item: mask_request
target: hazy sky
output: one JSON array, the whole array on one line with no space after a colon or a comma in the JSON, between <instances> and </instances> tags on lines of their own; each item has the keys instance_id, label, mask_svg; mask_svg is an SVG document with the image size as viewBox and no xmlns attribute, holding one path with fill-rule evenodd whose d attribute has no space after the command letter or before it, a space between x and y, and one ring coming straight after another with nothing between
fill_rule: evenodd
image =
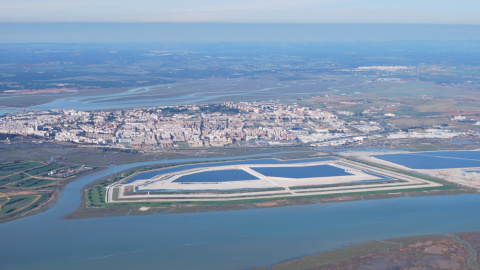
<instances>
[{"instance_id":1,"label":"hazy sky","mask_svg":"<svg viewBox=\"0 0 480 270\"><path fill-rule=\"evenodd\" d=\"M0 22L233 22L256 23L424 23L457 24L480 24L480 0L0 0Z\"/></svg>"}]
</instances>

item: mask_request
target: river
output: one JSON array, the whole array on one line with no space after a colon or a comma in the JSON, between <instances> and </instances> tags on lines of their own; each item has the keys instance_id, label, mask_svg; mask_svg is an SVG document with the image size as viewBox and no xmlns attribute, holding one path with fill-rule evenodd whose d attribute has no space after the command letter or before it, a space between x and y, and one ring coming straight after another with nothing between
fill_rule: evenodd
<instances>
[{"instance_id":1,"label":"river","mask_svg":"<svg viewBox=\"0 0 480 270\"><path fill-rule=\"evenodd\" d=\"M421 197L405 197L389 199L334 203L216 212L179 214L164 214L66 220L60 218L76 209L80 200L80 190L87 184L116 170L121 170L137 166L165 162L158 161L118 166L83 177L67 186L54 206L45 212L0 225L0 255L1 269L130 269L134 268L175 269L247 269L252 267L267 266L292 258L340 248L349 245L375 240L416 235L476 231L480 230L480 194Z\"/></svg>"}]
</instances>

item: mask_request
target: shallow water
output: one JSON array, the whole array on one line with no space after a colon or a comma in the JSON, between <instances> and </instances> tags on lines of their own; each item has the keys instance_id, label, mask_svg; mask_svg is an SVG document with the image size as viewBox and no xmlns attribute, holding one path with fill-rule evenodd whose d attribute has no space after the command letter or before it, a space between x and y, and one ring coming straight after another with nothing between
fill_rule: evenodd
<instances>
[{"instance_id":1,"label":"shallow water","mask_svg":"<svg viewBox=\"0 0 480 270\"><path fill-rule=\"evenodd\" d=\"M353 175L347 172L343 169L328 165L316 165L314 166L290 167L264 167L252 168L253 170L262 174L266 176L275 177L282 177L299 179L303 178L326 177L342 176Z\"/></svg>"},{"instance_id":2,"label":"shallow water","mask_svg":"<svg viewBox=\"0 0 480 270\"><path fill-rule=\"evenodd\" d=\"M258 178L252 175L245 171L236 169L237 170L228 170L208 171L182 176L172 182L192 183L199 182L217 182L236 181L259 180Z\"/></svg>"},{"instance_id":3,"label":"shallow water","mask_svg":"<svg viewBox=\"0 0 480 270\"><path fill-rule=\"evenodd\" d=\"M4 269L130 269L134 267L162 269L243 269L255 266L265 266L291 258L372 240L415 235L470 231L480 230L480 195L457 195L455 196L415 197L286 207L276 208L185 214L113 217L78 220L62 220L51 216L40 219L20 220L0 226L2 243L9 243L0 247L0 258Z\"/></svg>"},{"instance_id":4,"label":"shallow water","mask_svg":"<svg viewBox=\"0 0 480 270\"><path fill-rule=\"evenodd\" d=\"M373 240L415 235L475 231L480 230L480 194L400 198L271 208L186 214L164 214L69 220L60 219L78 206L81 188L89 182L114 172L114 167L104 171L83 177L66 187L56 205L43 213L6 223L0 225L0 262L3 269L126 269L139 268L168 269L245 269L256 266L266 266L292 258ZM149 164L141 164L118 166L117 171L130 167Z\"/></svg>"},{"instance_id":5,"label":"shallow water","mask_svg":"<svg viewBox=\"0 0 480 270\"><path fill-rule=\"evenodd\" d=\"M301 160L289 160L283 161L275 159L267 159L251 160L237 161L214 163L201 164L189 165L185 165L168 168L150 171L138 174L126 181L126 183L130 183L137 180L142 179L147 179L152 178L160 174L164 174L183 170L187 170L201 167L204 168L217 166L221 166L241 164L292 164L305 162L328 161L337 160L334 158L313 158L315 159Z\"/></svg>"},{"instance_id":6,"label":"shallow water","mask_svg":"<svg viewBox=\"0 0 480 270\"><path fill-rule=\"evenodd\" d=\"M434 169L453 168L457 168L480 167L480 151L440 151L436 152L423 152L404 154L391 154L379 155L373 156L376 158L391 162L414 169Z\"/></svg>"}]
</instances>

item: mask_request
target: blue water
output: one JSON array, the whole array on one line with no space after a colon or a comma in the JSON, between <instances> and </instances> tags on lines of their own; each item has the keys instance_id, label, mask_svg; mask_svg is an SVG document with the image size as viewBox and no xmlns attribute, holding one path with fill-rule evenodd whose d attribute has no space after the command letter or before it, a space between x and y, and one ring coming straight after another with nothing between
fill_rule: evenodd
<instances>
[{"instance_id":1,"label":"blue water","mask_svg":"<svg viewBox=\"0 0 480 270\"><path fill-rule=\"evenodd\" d=\"M0 269L179 269L246 269L259 266L268 266L288 259L369 241L415 235L476 231L480 230L480 194L424 197L404 197L391 199L307 205L260 209L182 214L166 214L97 218L77 220L62 220L61 217L69 213L79 205L80 191L84 185L106 175L113 173L115 168L110 169L83 177L66 187L54 207L42 213L0 225ZM119 166L116 168L121 170L136 166L153 164L153 162Z\"/></svg>"},{"instance_id":2,"label":"blue water","mask_svg":"<svg viewBox=\"0 0 480 270\"><path fill-rule=\"evenodd\" d=\"M435 157L443 157L460 159L467 160L469 159L474 160L480 161L480 151L438 151L436 152L426 152L416 153L416 155L430 156Z\"/></svg>"},{"instance_id":3,"label":"blue water","mask_svg":"<svg viewBox=\"0 0 480 270\"><path fill-rule=\"evenodd\" d=\"M158 269L245 269L256 266L267 266L287 259L342 247L371 240L416 235L470 231L480 230L480 195L461 195L456 196L422 197L406 197L394 199L297 206L263 209L168 215L133 216L76 220L61 220L50 215L20 220L0 226L0 236L3 243L0 247L0 258L3 269Z\"/></svg>"},{"instance_id":4,"label":"blue water","mask_svg":"<svg viewBox=\"0 0 480 270\"><path fill-rule=\"evenodd\" d=\"M394 153L395 152L401 152L401 150L386 149L381 147L363 146L357 146L353 147L349 147L334 149L324 148L318 147L320 148L315 148L313 149L318 151L325 152L343 152L347 151L356 152L362 152L366 151L371 152L377 152L381 153L390 152Z\"/></svg>"},{"instance_id":5,"label":"blue water","mask_svg":"<svg viewBox=\"0 0 480 270\"><path fill-rule=\"evenodd\" d=\"M262 174L266 176L275 177L297 178L299 179L303 178L326 177L352 175L353 174L348 173L343 169L328 165L316 165L314 166L290 167L262 167L252 168L253 170Z\"/></svg>"},{"instance_id":6,"label":"blue water","mask_svg":"<svg viewBox=\"0 0 480 270\"><path fill-rule=\"evenodd\" d=\"M24 110L22 109L0 109L0 116L6 114L10 114L14 113L21 112Z\"/></svg>"},{"instance_id":7,"label":"blue water","mask_svg":"<svg viewBox=\"0 0 480 270\"><path fill-rule=\"evenodd\" d=\"M236 170L227 170L209 171L201 172L183 176L180 177L173 182L189 183L204 182L217 182L236 181L255 180L259 180L258 178L242 170L234 169Z\"/></svg>"},{"instance_id":8,"label":"blue water","mask_svg":"<svg viewBox=\"0 0 480 270\"><path fill-rule=\"evenodd\" d=\"M269 86L261 89L257 87L250 88L244 87L239 84L235 91L212 91L208 85L200 86L203 90L192 84L188 83L180 83L150 86L134 88L127 91L111 94L61 98L48 103L30 107L38 110L61 109L88 110L96 110L120 108L133 107L158 106L166 106L190 104L202 104L212 102L216 102L231 101L233 97L238 100L248 101L256 98L263 99L273 96L290 96L292 91L279 91L279 89L285 89L290 87L290 85L277 83L273 83ZM318 93L318 89L313 90L313 88L304 92L297 92L294 94L308 96L315 92ZM192 87L197 88L194 94L185 90L185 87ZM337 92L337 90L324 90L323 93Z\"/></svg>"},{"instance_id":9,"label":"blue water","mask_svg":"<svg viewBox=\"0 0 480 270\"><path fill-rule=\"evenodd\" d=\"M203 164L185 165L168 168L162 169L141 173L133 177L126 181L126 183L130 183L137 180L145 179L149 179L158 175L163 174L198 168L204 168L209 167L230 165L241 164L292 164L306 162L330 161L337 160L334 158L313 158L315 159L299 160L287 160L285 161L274 159L246 160L242 161L211 163Z\"/></svg>"},{"instance_id":10,"label":"blue water","mask_svg":"<svg viewBox=\"0 0 480 270\"><path fill-rule=\"evenodd\" d=\"M403 154L397 154L375 155L376 158L402 165L414 169L432 169L453 168L457 168L480 167L480 151L440 151L438 152L426 152Z\"/></svg>"}]
</instances>

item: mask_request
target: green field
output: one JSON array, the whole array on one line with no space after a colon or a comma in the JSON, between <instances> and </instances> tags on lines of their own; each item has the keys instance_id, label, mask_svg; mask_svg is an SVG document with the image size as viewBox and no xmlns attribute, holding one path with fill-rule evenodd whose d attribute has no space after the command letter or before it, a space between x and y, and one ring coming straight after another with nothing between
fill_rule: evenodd
<instances>
[{"instance_id":1,"label":"green field","mask_svg":"<svg viewBox=\"0 0 480 270\"><path fill-rule=\"evenodd\" d=\"M9 186L12 187L38 187L47 185L55 181L49 180L29 178L31 177L29 175L33 176L45 174L50 171L63 167L56 164L51 164L42 166L41 167L42 163L34 162L22 162L16 161L12 162L0 164L0 186L6 185L10 183L17 182Z\"/></svg>"},{"instance_id":2,"label":"green field","mask_svg":"<svg viewBox=\"0 0 480 270\"><path fill-rule=\"evenodd\" d=\"M19 172L35 167L42 165L42 164L37 162L19 161L13 161L15 162L11 162L0 164L0 177L2 176L6 176L11 174Z\"/></svg>"},{"instance_id":3,"label":"green field","mask_svg":"<svg viewBox=\"0 0 480 270\"><path fill-rule=\"evenodd\" d=\"M86 194L87 201L89 202L89 206L104 206L107 204L105 203L106 189L98 184L87 191Z\"/></svg>"},{"instance_id":4,"label":"green field","mask_svg":"<svg viewBox=\"0 0 480 270\"><path fill-rule=\"evenodd\" d=\"M45 163L30 161L16 161L12 162L0 163L0 190L1 194L0 203L0 222L4 222L21 216L27 212L32 212L38 210L39 206L49 198L55 194L55 189L62 189L70 180L78 175L89 171L93 171L92 168L79 169L80 167L75 168L75 175L68 177L64 177L48 176L49 172L53 170L60 170L72 167L64 164L49 163Z\"/></svg>"},{"instance_id":5,"label":"green field","mask_svg":"<svg viewBox=\"0 0 480 270\"><path fill-rule=\"evenodd\" d=\"M3 197L1 198L0 199L0 206L4 204L3 203L7 201L7 198Z\"/></svg>"},{"instance_id":6,"label":"green field","mask_svg":"<svg viewBox=\"0 0 480 270\"><path fill-rule=\"evenodd\" d=\"M0 164L1 172L3 175L3 177L0 176L0 186L4 186L10 184L9 186L13 188L22 188L39 187L49 185L56 180L37 179L29 176L47 176L47 172L63 167L63 166L56 164L43 165L37 162L10 162L8 163Z\"/></svg>"},{"instance_id":7,"label":"green field","mask_svg":"<svg viewBox=\"0 0 480 270\"><path fill-rule=\"evenodd\" d=\"M13 187L17 187L25 188L34 187L38 187L48 185L54 182L57 182L54 180L49 180L33 178L28 178L11 185L9 186Z\"/></svg>"},{"instance_id":8,"label":"green field","mask_svg":"<svg viewBox=\"0 0 480 270\"><path fill-rule=\"evenodd\" d=\"M20 174L16 174L2 178L0 180L0 186L13 182L24 179L24 178L28 177L28 176L22 173L18 173Z\"/></svg>"},{"instance_id":9,"label":"green field","mask_svg":"<svg viewBox=\"0 0 480 270\"><path fill-rule=\"evenodd\" d=\"M2 198L2 201L5 202L2 206L0 210L0 217L7 217L15 215L26 212L38 206L43 201L48 198L48 194L45 193L37 195L31 195L13 196L6 202L7 198Z\"/></svg>"}]
</instances>

